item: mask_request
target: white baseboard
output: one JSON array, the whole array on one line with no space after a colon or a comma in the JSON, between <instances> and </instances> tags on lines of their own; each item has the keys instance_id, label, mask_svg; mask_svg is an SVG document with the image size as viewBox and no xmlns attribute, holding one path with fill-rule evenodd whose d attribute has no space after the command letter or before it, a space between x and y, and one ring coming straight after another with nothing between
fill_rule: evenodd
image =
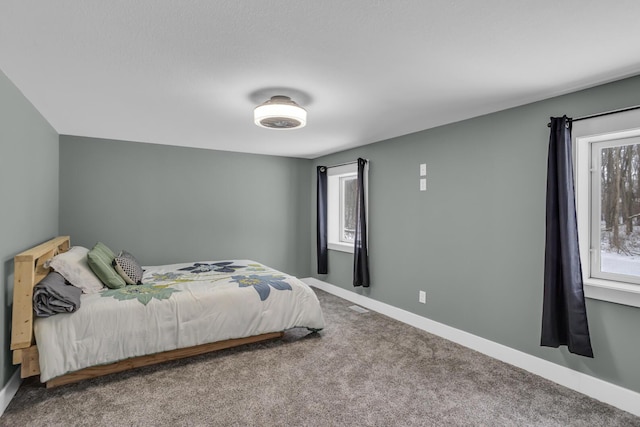
<instances>
[{"instance_id":1,"label":"white baseboard","mask_svg":"<svg viewBox=\"0 0 640 427\"><path fill-rule=\"evenodd\" d=\"M559 365L540 358L443 324L390 305L313 278L305 278L301 280L312 286L397 320L459 344L530 372L635 415L640 417L640 393L619 386Z\"/></svg>"},{"instance_id":2,"label":"white baseboard","mask_svg":"<svg viewBox=\"0 0 640 427\"><path fill-rule=\"evenodd\" d=\"M2 415L16 393L22 381L20 377L20 369L17 369L4 387L0 391L0 417Z\"/></svg>"}]
</instances>

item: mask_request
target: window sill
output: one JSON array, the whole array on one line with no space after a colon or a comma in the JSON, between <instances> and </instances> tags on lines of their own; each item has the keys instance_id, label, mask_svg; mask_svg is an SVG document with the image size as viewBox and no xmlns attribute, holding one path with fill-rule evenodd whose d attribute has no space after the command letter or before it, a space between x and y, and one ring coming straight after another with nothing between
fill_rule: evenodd
<instances>
[{"instance_id":1,"label":"window sill","mask_svg":"<svg viewBox=\"0 0 640 427\"><path fill-rule=\"evenodd\" d=\"M636 307L640 307L640 285L634 285L625 283L599 279L589 278L584 281L584 293L586 298L595 299Z\"/></svg>"},{"instance_id":2,"label":"window sill","mask_svg":"<svg viewBox=\"0 0 640 427\"><path fill-rule=\"evenodd\" d=\"M338 243L333 243L329 242L327 245L328 249L331 250L339 251L343 252L354 253L354 245L352 244Z\"/></svg>"}]
</instances>

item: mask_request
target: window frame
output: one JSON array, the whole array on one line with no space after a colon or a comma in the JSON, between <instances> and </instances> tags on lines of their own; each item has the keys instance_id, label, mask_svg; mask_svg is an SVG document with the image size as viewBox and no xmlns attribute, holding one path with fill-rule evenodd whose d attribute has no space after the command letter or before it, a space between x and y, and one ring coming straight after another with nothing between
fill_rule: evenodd
<instances>
[{"instance_id":1,"label":"window frame","mask_svg":"<svg viewBox=\"0 0 640 427\"><path fill-rule=\"evenodd\" d=\"M595 258L592 249L592 234L595 230L593 206L593 190L591 181L593 172L592 147L594 143L598 143L640 137L640 127L630 127L640 123L640 114L630 114L634 111L613 116L599 118L573 124L574 159L576 206L579 240L579 247L582 270L585 297L636 307L640 307L640 285L613 279L592 276L592 265L599 257ZM599 230L599 216L597 220Z\"/></svg>"},{"instance_id":2,"label":"window frame","mask_svg":"<svg viewBox=\"0 0 640 427\"><path fill-rule=\"evenodd\" d=\"M327 169L327 226L328 231L327 236L327 246L329 250L353 253L355 242L344 242L340 237L343 224L342 218L343 188L342 190L343 179L355 176L357 179L357 162ZM368 221L368 165L366 165L364 173L365 203L365 213Z\"/></svg>"}]
</instances>

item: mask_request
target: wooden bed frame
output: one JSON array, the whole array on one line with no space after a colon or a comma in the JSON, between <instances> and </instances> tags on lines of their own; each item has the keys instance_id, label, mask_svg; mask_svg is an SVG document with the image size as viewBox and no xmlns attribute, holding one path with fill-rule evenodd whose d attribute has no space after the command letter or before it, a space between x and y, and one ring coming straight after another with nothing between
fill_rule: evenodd
<instances>
[{"instance_id":1,"label":"wooden bed frame","mask_svg":"<svg viewBox=\"0 0 640 427\"><path fill-rule=\"evenodd\" d=\"M68 251L70 247L70 236L60 236L14 256L14 286L11 341L11 350L13 350L13 365L21 364L21 378L31 377L40 374L38 349L35 340L33 329L33 288L38 283L49 273L50 269L44 267L45 262L60 253ZM46 382L46 387L49 388L136 368L197 355L238 346L282 337L284 332L276 332L243 338L227 340L126 359L115 363L90 367L54 378Z\"/></svg>"}]
</instances>

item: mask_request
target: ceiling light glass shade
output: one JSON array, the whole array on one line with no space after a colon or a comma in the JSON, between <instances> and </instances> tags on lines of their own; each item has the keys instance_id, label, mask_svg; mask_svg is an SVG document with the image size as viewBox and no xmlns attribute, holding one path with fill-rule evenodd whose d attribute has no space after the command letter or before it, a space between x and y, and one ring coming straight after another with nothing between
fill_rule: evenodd
<instances>
[{"instance_id":1,"label":"ceiling light glass shade","mask_svg":"<svg viewBox=\"0 0 640 427\"><path fill-rule=\"evenodd\" d=\"M307 111L289 98L290 97L283 96L273 96L272 98L254 109L254 120L255 124L261 127L272 129L279 129L284 130L301 128L305 126L307 121Z\"/></svg>"}]
</instances>

